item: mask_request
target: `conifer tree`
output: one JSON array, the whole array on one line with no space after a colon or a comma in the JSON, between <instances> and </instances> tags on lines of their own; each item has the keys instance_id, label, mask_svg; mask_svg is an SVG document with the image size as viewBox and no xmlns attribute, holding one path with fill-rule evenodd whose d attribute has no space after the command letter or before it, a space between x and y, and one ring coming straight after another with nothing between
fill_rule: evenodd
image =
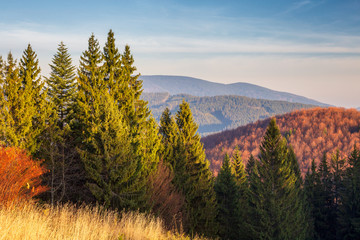
<instances>
[{"instance_id":1,"label":"conifer tree","mask_svg":"<svg viewBox=\"0 0 360 240\"><path fill-rule=\"evenodd\" d=\"M58 114L58 120L61 130L67 122L68 125L69 119L66 120L70 110L73 105L74 97L76 89L75 74L75 68L72 64L71 56L68 52L68 50L63 42L61 42L58 47L57 52L54 56L50 65L51 70L50 77L45 79L48 87L48 95L52 100Z\"/></svg>"},{"instance_id":2,"label":"conifer tree","mask_svg":"<svg viewBox=\"0 0 360 240\"><path fill-rule=\"evenodd\" d=\"M2 133L4 142L9 145L25 149L34 155L39 149L41 144L41 140L40 136L43 132L46 126L46 120L50 112L49 105L46 99L46 93L44 90L44 85L39 76L40 72L37 57L30 44L24 52L18 67L11 53L9 53L7 63L5 67L5 77L2 89L1 105L3 128Z\"/></svg>"},{"instance_id":3,"label":"conifer tree","mask_svg":"<svg viewBox=\"0 0 360 240\"><path fill-rule=\"evenodd\" d=\"M308 210L307 212L308 234L307 233L308 239L318 239L318 236L316 231L315 230L315 217L318 213L317 211L318 209L320 188L319 187L320 182L319 177L317 171L317 167L314 159L313 158L311 165L306 174L304 184L304 189L306 201L306 205Z\"/></svg>"},{"instance_id":4,"label":"conifer tree","mask_svg":"<svg viewBox=\"0 0 360 240\"><path fill-rule=\"evenodd\" d=\"M161 155L165 163L169 164L171 166L171 170L175 168L175 163L176 163L175 159L177 159L177 154L181 154L179 152L179 146L178 135L179 131L176 123L174 118L171 116L171 112L167 107L162 114L161 118L160 119L160 125L159 132L162 138L162 146Z\"/></svg>"},{"instance_id":5,"label":"conifer tree","mask_svg":"<svg viewBox=\"0 0 360 240\"><path fill-rule=\"evenodd\" d=\"M54 56L50 65L51 70L50 77L46 79L48 94L51 102L52 112L48 119L47 127L44 136L45 141L41 150L41 157L47 160L47 165L51 171L47 176L48 185L50 188L50 196L51 204L61 201L65 197L67 184L66 178L68 170L71 164L70 160L72 157L74 150L70 135L70 129L69 125L72 108L74 105L76 91L75 72L75 68L72 64L72 60L64 43L62 41L58 47L57 52Z\"/></svg>"},{"instance_id":6,"label":"conifer tree","mask_svg":"<svg viewBox=\"0 0 360 240\"><path fill-rule=\"evenodd\" d=\"M236 177L230 165L230 160L228 155L226 154L224 158L222 166L218 175L216 179L214 187L216 195L218 210L217 221L219 225L219 235L222 239L226 240L237 239L241 239L242 234L240 230L241 225L240 224L243 216L240 215L240 207L244 207L239 205L240 195L240 186L236 179Z\"/></svg>"},{"instance_id":7,"label":"conifer tree","mask_svg":"<svg viewBox=\"0 0 360 240\"><path fill-rule=\"evenodd\" d=\"M320 189L319 193L320 193L318 206L317 207L319 214L315 216L314 220L315 225L315 229L320 239L336 239L336 213L334 210L334 204L333 183L331 169L327 161L326 154L324 153L323 157L319 165L318 171L320 183L319 182Z\"/></svg>"},{"instance_id":8,"label":"conifer tree","mask_svg":"<svg viewBox=\"0 0 360 240\"><path fill-rule=\"evenodd\" d=\"M238 187L239 193L238 201L239 221L238 231L239 235L236 239L249 239L251 235L248 230L249 226L248 216L249 214L248 210L249 208L248 200L249 190L249 183L247 179L247 176L244 164L242 160L240 152L237 146L233 154L231 164L231 170L235 177L236 183ZM249 164L255 164L254 162ZM251 156L253 159L252 155Z\"/></svg>"},{"instance_id":9,"label":"conifer tree","mask_svg":"<svg viewBox=\"0 0 360 240\"><path fill-rule=\"evenodd\" d=\"M185 196L186 211L188 215L189 225L188 227L190 234L203 234L209 236L214 236L217 230L215 222L216 210L216 204L215 193L213 187L213 177L209 167L209 163L205 156L205 152L201 143L199 134L197 132L197 126L193 119L189 104L184 101L179 105L179 109L176 115L176 122L179 129L179 143L180 148L179 150L182 154L176 159L177 163L175 165L175 184L178 188Z\"/></svg>"},{"instance_id":10,"label":"conifer tree","mask_svg":"<svg viewBox=\"0 0 360 240\"><path fill-rule=\"evenodd\" d=\"M132 201L142 192L144 186L137 183L137 179L139 176L139 162L133 161L133 155L130 142L128 140L129 136L129 132L117 107L108 92L106 90L101 94L97 94L94 99L94 107L93 118L89 124L90 137L87 143L87 149L79 151L81 155L88 177L87 185L92 193L98 201L108 207L116 208L120 209L125 208L136 208L136 202Z\"/></svg>"},{"instance_id":11,"label":"conifer tree","mask_svg":"<svg viewBox=\"0 0 360 240\"><path fill-rule=\"evenodd\" d=\"M340 239L348 240L353 239L360 239L360 152L355 145L353 150L348 158L348 162L349 166L346 170L344 177L343 183L343 187L340 191L340 199L342 204L339 207L338 215L339 229L337 237Z\"/></svg>"},{"instance_id":12,"label":"conifer tree","mask_svg":"<svg viewBox=\"0 0 360 240\"><path fill-rule=\"evenodd\" d=\"M250 182L251 186L250 206L252 206L254 214L254 221L252 227L255 231L257 239L305 239L305 233L302 232L303 223L300 223L304 213L299 211L299 201L302 200L298 189L296 189L296 177L291 162L288 157L288 151L285 140L281 138L281 135L274 118L270 122L265 134L264 138L260 147L259 162L257 169L258 173L252 175ZM295 223L300 224L295 228L288 223L294 224Z\"/></svg>"},{"instance_id":13,"label":"conifer tree","mask_svg":"<svg viewBox=\"0 0 360 240\"><path fill-rule=\"evenodd\" d=\"M130 132L129 140L132 145L134 161L139 161L140 172L138 181L145 185L151 174L155 173L159 159L160 140L158 133L157 125L152 117L148 108L147 103L140 98L142 91L142 81L137 80L139 74L133 75L137 67L133 66L134 62L133 56L131 55L129 46L126 46L124 54L120 55L115 43L114 33L110 30L108 36L103 55L104 63L105 79L104 84L109 90L110 94L114 100L127 125ZM139 203L139 206L144 204Z\"/></svg>"}]
</instances>

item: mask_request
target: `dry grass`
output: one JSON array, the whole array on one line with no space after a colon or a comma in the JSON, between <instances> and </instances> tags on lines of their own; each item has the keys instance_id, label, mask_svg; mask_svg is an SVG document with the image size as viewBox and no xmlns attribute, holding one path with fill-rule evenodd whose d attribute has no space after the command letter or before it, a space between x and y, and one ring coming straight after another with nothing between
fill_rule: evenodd
<instances>
[{"instance_id":1,"label":"dry grass","mask_svg":"<svg viewBox=\"0 0 360 240\"><path fill-rule=\"evenodd\" d=\"M24 204L21 206L15 206L0 208L0 240L43 240L41 239L64 240L72 239L81 240L103 240L107 239L128 240L150 240L191 239L181 234L175 234L165 230L162 223L159 219L140 213L128 213L118 214L112 211L105 211L98 208L85 206L79 207L75 207L71 205L67 205L51 208L42 207L31 204Z\"/></svg>"}]
</instances>

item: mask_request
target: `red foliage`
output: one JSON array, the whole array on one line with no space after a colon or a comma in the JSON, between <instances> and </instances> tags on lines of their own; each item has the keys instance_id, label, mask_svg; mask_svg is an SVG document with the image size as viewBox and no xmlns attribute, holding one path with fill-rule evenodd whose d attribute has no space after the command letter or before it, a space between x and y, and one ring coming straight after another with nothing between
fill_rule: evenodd
<instances>
[{"instance_id":1,"label":"red foliage","mask_svg":"<svg viewBox=\"0 0 360 240\"><path fill-rule=\"evenodd\" d=\"M157 172L154 174L150 180L151 195L149 200L152 207L152 211L163 220L167 228L170 230L176 229L177 231L182 230L182 225L186 223L185 215L183 209L184 204L185 200L184 196L177 191L175 187L172 183L173 175L169 168L160 160Z\"/></svg>"},{"instance_id":2,"label":"red foliage","mask_svg":"<svg viewBox=\"0 0 360 240\"><path fill-rule=\"evenodd\" d=\"M46 172L47 170L40 165L42 161L35 161L24 151L14 147L0 147L0 204L5 205L29 200L35 196L47 190L47 188L41 185L41 181L40 176Z\"/></svg>"},{"instance_id":3,"label":"red foliage","mask_svg":"<svg viewBox=\"0 0 360 240\"><path fill-rule=\"evenodd\" d=\"M302 110L278 116L276 116L277 123L283 136L285 136L293 147L303 173L311 166L312 159L315 159L318 164L324 152L328 154L332 154L338 149L342 158L352 151L354 144L360 145L360 112L354 109L347 110L342 108L315 108L313 109ZM259 146L270 119L266 119L231 130L208 136L202 139L206 152L207 156L210 161L212 169L217 172L220 166L218 163L222 161L225 152L231 155L234 148L238 145L244 160L247 161L251 152L255 157L259 152Z\"/></svg>"}]
</instances>

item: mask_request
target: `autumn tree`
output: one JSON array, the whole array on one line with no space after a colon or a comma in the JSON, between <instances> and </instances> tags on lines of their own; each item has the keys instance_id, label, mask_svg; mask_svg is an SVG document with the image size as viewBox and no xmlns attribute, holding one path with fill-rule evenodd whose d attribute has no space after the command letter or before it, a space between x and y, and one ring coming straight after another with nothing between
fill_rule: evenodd
<instances>
[{"instance_id":1,"label":"autumn tree","mask_svg":"<svg viewBox=\"0 0 360 240\"><path fill-rule=\"evenodd\" d=\"M39 160L35 160L23 150L13 147L6 147L0 146L0 203L3 205L11 204L29 200L43 192L47 189L46 187L41 185L41 175L45 173L47 170L39 164L43 163Z\"/></svg>"}]
</instances>

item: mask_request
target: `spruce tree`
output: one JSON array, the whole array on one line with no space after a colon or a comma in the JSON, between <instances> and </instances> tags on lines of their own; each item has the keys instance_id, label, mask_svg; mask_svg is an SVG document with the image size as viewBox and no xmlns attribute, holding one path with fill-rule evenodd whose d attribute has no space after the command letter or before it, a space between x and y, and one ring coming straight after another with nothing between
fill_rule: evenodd
<instances>
[{"instance_id":1,"label":"spruce tree","mask_svg":"<svg viewBox=\"0 0 360 240\"><path fill-rule=\"evenodd\" d=\"M219 235L223 240L241 239L242 234L240 230L241 225L240 224L243 219L240 213L240 208L245 206L240 206L239 202L240 198L240 187L239 183L238 183L230 165L230 160L228 155L226 154L224 158L222 166L218 175L216 179L214 187L216 195L218 210L217 221L219 225Z\"/></svg>"},{"instance_id":2,"label":"spruce tree","mask_svg":"<svg viewBox=\"0 0 360 240\"><path fill-rule=\"evenodd\" d=\"M133 155L131 144L128 140L129 136L129 132L117 107L108 92L105 91L95 96L93 118L89 124L90 137L87 143L87 148L80 151L81 157L84 163L88 178L87 185L92 193L98 201L108 207L116 208L120 209L125 208L136 208L137 206L134 200L143 190L143 185L138 186L137 179L139 176L139 162L133 161Z\"/></svg>"},{"instance_id":3,"label":"spruce tree","mask_svg":"<svg viewBox=\"0 0 360 240\"><path fill-rule=\"evenodd\" d=\"M345 172L343 183L343 188L339 192L341 203L339 206L338 217L339 227L338 236L337 234L338 239L350 240L351 239L360 239L360 151L354 146L353 150L348 158L348 167Z\"/></svg>"},{"instance_id":4,"label":"spruce tree","mask_svg":"<svg viewBox=\"0 0 360 240\"><path fill-rule=\"evenodd\" d=\"M323 157L319 165L318 171L319 177L319 182L318 184L320 189L319 193L320 193L318 206L317 206L319 214L315 216L314 221L315 226L315 230L317 233L320 239L336 239L336 213L334 210L334 202L333 185L333 181L330 167L327 161L326 154L324 153Z\"/></svg>"},{"instance_id":5,"label":"spruce tree","mask_svg":"<svg viewBox=\"0 0 360 240\"><path fill-rule=\"evenodd\" d=\"M254 214L254 221L251 226L255 231L257 239L305 239L305 235L302 231L303 223L301 219L304 219L304 212L299 211L299 203L302 199L296 186L296 176L294 172L292 164L288 157L288 149L285 141L281 136L280 132L276 124L274 117L270 122L260 147L259 162L257 169L258 173L252 177L250 181L251 187L250 205ZM295 223L300 225L296 227L290 225Z\"/></svg>"},{"instance_id":6,"label":"spruce tree","mask_svg":"<svg viewBox=\"0 0 360 240\"><path fill-rule=\"evenodd\" d=\"M147 103L140 98L142 91L142 81L137 80L139 74L135 75L136 68L134 65L134 60L131 54L129 46L126 46L124 54L120 55L115 43L114 33L110 30L108 36L104 49L103 55L105 76L104 83L115 102L127 125L130 132L129 140L132 145L134 161L139 161L140 173L139 183L146 185L151 174L155 173L159 159L160 140L158 133L157 125L150 113ZM143 203L139 202L139 207L143 207Z\"/></svg>"},{"instance_id":7,"label":"spruce tree","mask_svg":"<svg viewBox=\"0 0 360 240\"><path fill-rule=\"evenodd\" d=\"M46 130L44 136L45 140L41 152L41 157L47 160L48 167L51 171L47 177L48 185L50 188L50 195L51 203L53 204L60 201L65 197L67 184L66 178L68 170L71 164L70 161L73 151L74 153L73 142L71 141L69 124L71 120L72 108L74 105L76 91L75 68L72 64L71 57L64 43L62 41L58 47L57 52L54 56L50 65L51 70L50 77L46 79L47 88L52 108L52 115L49 116Z\"/></svg>"},{"instance_id":8,"label":"spruce tree","mask_svg":"<svg viewBox=\"0 0 360 240\"><path fill-rule=\"evenodd\" d=\"M54 56L50 65L51 70L50 77L46 79L46 83L48 87L48 94L54 104L53 106L55 107L58 114L58 119L59 125L61 129L69 122L69 119L66 120L67 115L68 116L74 101L74 97L76 89L75 72L75 68L72 64L72 60L67 48L63 42L61 42L58 47L57 52Z\"/></svg>"},{"instance_id":9,"label":"spruce tree","mask_svg":"<svg viewBox=\"0 0 360 240\"><path fill-rule=\"evenodd\" d=\"M239 222L238 231L239 235L236 239L249 239L251 235L248 230L249 226L248 216L249 214L248 210L249 208L248 200L249 192L249 184L244 164L242 160L240 152L237 146L233 154L231 164L231 169L233 174L234 174L239 191L238 205L239 213Z\"/></svg>"},{"instance_id":10,"label":"spruce tree","mask_svg":"<svg viewBox=\"0 0 360 240\"><path fill-rule=\"evenodd\" d=\"M200 137L197 131L198 126L196 124L193 119L189 104L184 101L179 105L179 109L176 115L176 120L179 130L179 152L182 153L176 160L175 167L175 184L178 188L185 196L185 205L188 216L188 228L190 234L203 234L207 236L214 236L217 230L215 222L216 210L216 204L215 193L213 187L213 177L209 167L209 163L206 158L202 143L200 141Z\"/></svg>"},{"instance_id":11,"label":"spruce tree","mask_svg":"<svg viewBox=\"0 0 360 240\"><path fill-rule=\"evenodd\" d=\"M162 114L161 118L160 119L160 125L159 132L161 136L162 146L161 153L162 159L163 157L164 162L171 166L171 169L174 169L177 157L179 153L178 145L179 143L178 138L179 140L178 133L179 133L177 125L174 118L171 116L171 112L167 107Z\"/></svg>"},{"instance_id":12,"label":"spruce tree","mask_svg":"<svg viewBox=\"0 0 360 240\"><path fill-rule=\"evenodd\" d=\"M37 56L29 44L25 50L18 67L11 53L9 53L5 69L5 78L2 87L2 95L1 100L2 110L1 118L3 128L2 133L3 141L9 145L25 149L34 155L40 148L42 138L40 136L43 132L46 126L46 120L50 112L49 105L46 99L46 93L44 90L44 84L41 80L40 75L40 70L38 63Z\"/></svg>"}]
</instances>

